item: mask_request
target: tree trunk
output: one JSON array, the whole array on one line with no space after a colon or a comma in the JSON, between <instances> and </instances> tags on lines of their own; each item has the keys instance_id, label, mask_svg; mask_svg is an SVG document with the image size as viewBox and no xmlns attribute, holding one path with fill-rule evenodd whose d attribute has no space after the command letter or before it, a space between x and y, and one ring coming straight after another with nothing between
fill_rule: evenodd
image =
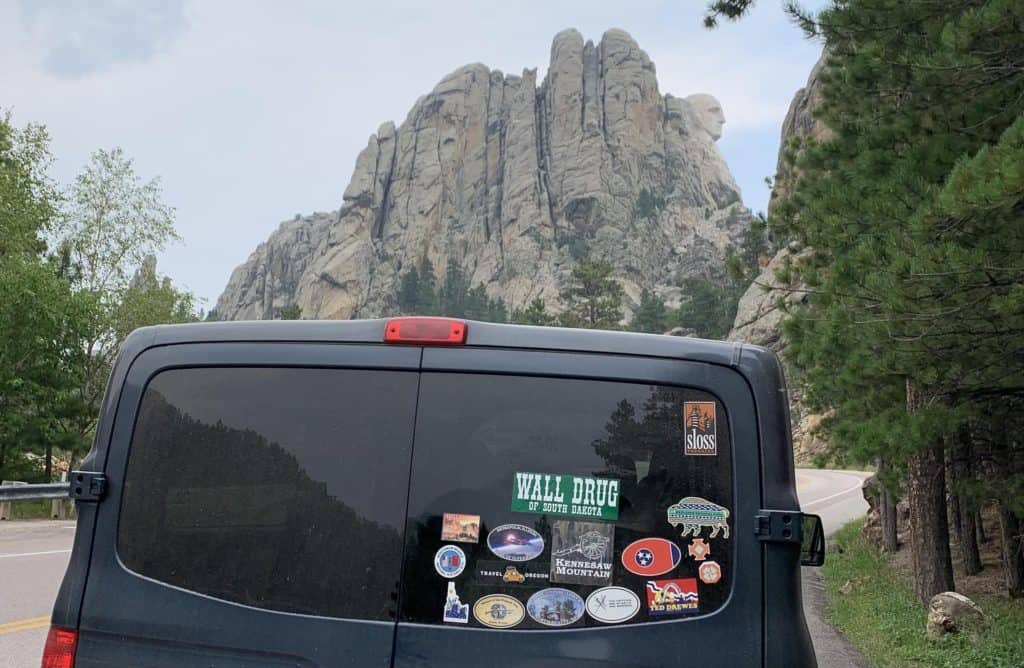
<instances>
[{"instance_id":1,"label":"tree trunk","mask_svg":"<svg viewBox=\"0 0 1024 668\"><path fill-rule=\"evenodd\" d=\"M888 466L884 458L879 459L879 477L880 487L879 510L883 550L891 554L896 552L898 548L896 501L895 496L888 488L886 475Z\"/></svg>"},{"instance_id":2,"label":"tree trunk","mask_svg":"<svg viewBox=\"0 0 1024 668\"><path fill-rule=\"evenodd\" d=\"M980 508L975 514L975 523L977 535L977 541L980 543L987 543L989 539L985 532Z\"/></svg>"},{"instance_id":3,"label":"tree trunk","mask_svg":"<svg viewBox=\"0 0 1024 668\"><path fill-rule=\"evenodd\" d=\"M1005 502L1001 501L999 512L1002 549L1002 558L1008 594L1012 598L1024 598L1024 521L1013 513L1007 506Z\"/></svg>"},{"instance_id":4,"label":"tree trunk","mask_svg":"<svg viewBox=\"0 0 1024 668\"><path fill-rule=\"evenodd\" d=\"M959 487L961 492L956 495L957 501L955 508L958 539L964 570L967 575L974 575L982 571L982 566L977 539L975 518L976 518L975 502L970 496L962 493L964 483L969 482L972 476L971 471L972 452L970 431L967 427L959 429L954 440L951 456L951 468L954 478L954 488Z\"/></svg>"},{"instance_id":5,"label":"tree trunk","mask_svg":"<svg viewBox=\"0 0 1024 668\"><path fill-rule=\"evenodd\" d=\"M908 459L907 492L910 514L910 534L916 597L926 606L935 594L954 589L947 517L945 479L945 465L941 441L915 451ZM919 387L907 380L907 409L911 414L925 404Z\"/></svg>"}]
</instances>

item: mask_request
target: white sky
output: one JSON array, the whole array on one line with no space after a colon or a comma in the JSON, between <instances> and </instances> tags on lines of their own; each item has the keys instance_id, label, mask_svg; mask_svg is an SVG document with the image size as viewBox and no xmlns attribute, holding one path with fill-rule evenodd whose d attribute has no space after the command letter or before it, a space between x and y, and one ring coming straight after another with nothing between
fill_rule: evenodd
<instances>
[{"instance_id":1,"label":"white sky","mask_svg":"<svg viewBox=\"0 0 1024 668\"><path fill-rule=\"evenodd\" d=\"M401 122L416 99L429 91L446 73L473 61L510 74L536 67L540 78L546 69L552 36L570 26L596 42L611 27L627 29L656 63L661 92L682 96L707 91L720 99L728 119L720 145L751 209L764 210L769 193L762 179L774 173L781 123L794 92L803 85L821 50L786 19L779 0L763 0L746 20L707 31L701 25L705 0L626 1L412 2L247 2L168 0L0 0L0 107L12 110L15 124L42 123L51 131L55 179L68 184L95 149L122 146L144 178L161 177L165 201L176 209L176 226L184 241L161 255L158 269L197 294L210 309L232 272L280 223L296 214L337 209L358 153L383 120Z\"/></svg>"}]
</instances>

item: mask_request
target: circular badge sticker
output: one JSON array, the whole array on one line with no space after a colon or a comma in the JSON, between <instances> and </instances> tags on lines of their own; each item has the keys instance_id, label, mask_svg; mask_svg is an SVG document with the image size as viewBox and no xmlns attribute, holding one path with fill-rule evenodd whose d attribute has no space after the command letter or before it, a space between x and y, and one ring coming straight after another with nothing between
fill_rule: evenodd
<instances>
[{"instance_id":1,"label":"circular badge sticker","mask_svg":"<svg viewBox=\"0 0 1024 668\"><path fill-rule=\"evenodd\" d=\"M531 596L527 603L527 612L534 621L546 626L559 627L571 625L577 621L583 616L585 608L583 599L572 591L560 588L549 588L540 591Z\"/></svg>"},{"instance_id":2,"label":"circular badge sticker","mask_svg":"<svg viewBox=\"0 0 1024 668\"><path fill-rule=\"evenodd\" d=\"M718 563L714 561L706 561L699 566L698 573L702 582L706 584L714 584L718 583L722 575L721 569Z\"/></svg>"},{"instance_id":3,"label":"circular badge sticker","mask_svg":"<svg viewBox=\"0 0 1024 668\"><path fill-rule=\"evenodd\" d=\"M440 548L436 554L434 560L434 565L437 572L442 576L449 579L454 578L461 574L465 568L466 562L466 555L462 549L453 545L447 545Z\"/></svg>"},{"instance_id":4,"label":"circular badge sticker","mask_svg":"<svg viewBox=\"0 0 1024 668\"><path fill-rule=\"evenodd\" d=\"M496 527L488 534L487 545L491 552L502 559L510 561L521 562L534 559L543 552L545 544L543 537L535 530L527 526L519 524L507 524Z\"/></svg>"},{"instance_id":5,"label":"circular badge sticker","mask_svg":"<svg viewBox=\"0 0 1024 668\"><path fill-rule=\"evenodd\" d=\"M640 608L640 598L632 591L623 587L609 586L597 590L590 594L586 600L586 612L595 620L609 624L627 621L636 615Z\"/></svg>"},{"instance_id":6,"label":"circular badge sticker","mask_svg":"<svg viewBox=\"0 0 1024 668\"><path fill-rule=\"evenodd\" d=\"M525 608L516 598L501 594L495 594L483 597L475 602L473 606L473 614L477 621L486 626L499 629L513 627L522 622L525 617Z\"/></svg>"}]
</instances>

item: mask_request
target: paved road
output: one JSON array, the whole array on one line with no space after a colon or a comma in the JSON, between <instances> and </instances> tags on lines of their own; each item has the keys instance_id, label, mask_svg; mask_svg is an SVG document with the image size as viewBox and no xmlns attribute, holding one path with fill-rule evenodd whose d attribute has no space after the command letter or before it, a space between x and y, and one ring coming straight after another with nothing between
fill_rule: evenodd
<instances>
[{"instance_id":1,"label":"paved road","mask_svg":"<svg viewBox=\"0 0 1024 668\"><path fill-rule=\"evenodd\" d=\"M35 522L0 522L0 668L33 668L38 665L53 603L68 561L74 530L74 522L39 521ZM798 470L798 492L804 511L822 515L827 532L831 533L845 523L862 515L867 508L860 491L863 474L822 470ZM804 569L804 595L808 621L822 668L846 668L866 665L839 634L824 622L824 606L823 587L816 569Z\"/></svg>"},{"instance_id":2,"label":"paved road","mask_svg":"<svg viewBox=\"0 0 1024 668\"><path fill-rule=\"evenodd\" d=\"M861 489L864 479L871 474L857 472L805 469L797 469L797 491L803 511L821 516L826 534L830 535L847 523L862 516L868 508ZM814 644L820 668L866 668L869 664L849 643L845 638L826 621L827 603L824 590L824 584L819 569L804 567L802 580L805 615Z\"/></svg>"}]
</instances>

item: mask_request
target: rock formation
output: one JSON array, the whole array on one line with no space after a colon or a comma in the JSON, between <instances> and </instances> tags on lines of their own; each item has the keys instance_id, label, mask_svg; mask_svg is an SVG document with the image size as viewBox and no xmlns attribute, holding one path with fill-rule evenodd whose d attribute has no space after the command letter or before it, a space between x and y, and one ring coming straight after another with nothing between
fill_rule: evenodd
<instances>
[{"instance_id":1,"label":"rock formation","mask_svg":"<svg viewBox=\"0 0 1024 668\"><path fill-rule=\"evenodd\" d=\"M418 101L400 126L384 122L358 157L339 211L287 221L234 272L215 309L223 319L271 318L283 306L297 304L306 318L372 317L397 311L396 295L401 273L428 258L441 276L449 260L460 266L471 282L516 308L539 296L557 313L558 295L577 259L585 254L612 262L632 308L646 287L672 306L680 302L679 278L721 273L727 246L736 244L749 222L749 213L740 203L739 190L715 144L725 120L720 104L705 94L682 99L659 93L654 63L626 32L610 29L596 45L570 29L554 37L547 74L538 86L535 69L509 76L476 63L454 71ZM637 208L642 191L657 205Z\"/></svg>"}]
</instances>

